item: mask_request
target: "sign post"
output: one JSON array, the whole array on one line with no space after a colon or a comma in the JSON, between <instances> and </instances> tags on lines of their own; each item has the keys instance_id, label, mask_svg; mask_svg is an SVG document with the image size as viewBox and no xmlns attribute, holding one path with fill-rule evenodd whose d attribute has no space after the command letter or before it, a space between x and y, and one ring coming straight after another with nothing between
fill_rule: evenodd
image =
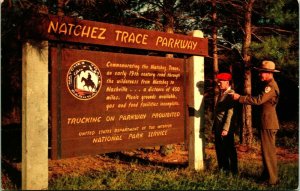
<instances>
[{"instance_id":1,"label":"sign post","mask_svg":"<svg viewBox=\"0 0 300 191\"><path fill-rule=\"evenodd\" d=\"M188 91L187 96L188 100L187 102L190 107L195 109L195 115L190 117L189 124L189 133L188 131L189 139L189 167L196 170L204 170L204 160L203 162L204 154L204 137L203 133L204 123L204 101L203 97L204 87L204 57L200 56L191 56L189 61L188 70L189 75L188 82ZM203 33L198 30L192 32L192 37L198 37L203 38Z\"/></svg>"},{"instance_id":2,"label":"sign post","mask_svg":"<svg viewBox=\"0 0 300 191\"><path fill-rule=\"evenodd\" d=\"M47 189L48 185L48 41L41 42L33 43L28 42L23 45L22 70L22 190L36 190Z\"/></svg>"}]
</instances>

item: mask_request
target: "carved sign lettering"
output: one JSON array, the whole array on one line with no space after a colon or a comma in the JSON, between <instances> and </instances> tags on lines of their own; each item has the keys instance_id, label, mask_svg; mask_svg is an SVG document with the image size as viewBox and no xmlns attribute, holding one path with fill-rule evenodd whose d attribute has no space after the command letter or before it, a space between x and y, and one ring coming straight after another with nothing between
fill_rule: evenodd
<instances>
[{"instance_id":1,"label":"carved sign lettering","mask_svg":"<svg viewBox=\"0 0 300 191\"><path fill-rule=\"evenodd\" d=\"M208 56L208 38L198 38L185 35L173 34L150 30L141 29L124 26L84 20L68 17L60 17L52 15L41 15L40 17L34 18L25 23L26 31L24 31L23 35L28 38L37 38L54 40L96 44L121 47L142 49L176 53L181 53L195 55Z\"/></svg>"}]
</instances>

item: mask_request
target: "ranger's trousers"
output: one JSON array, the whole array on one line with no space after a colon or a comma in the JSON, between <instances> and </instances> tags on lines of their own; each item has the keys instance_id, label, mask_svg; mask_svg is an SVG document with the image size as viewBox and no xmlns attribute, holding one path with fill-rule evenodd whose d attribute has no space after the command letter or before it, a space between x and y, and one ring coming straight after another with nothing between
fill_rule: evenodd
<instances>
[{"instance_id":1,"label":"ranger's trousers","mask_svg":"<svg viewBox=\"0 0 300 191\"><path fill-rule=\"evenodd\" d=\"M269 184L276 184L278 180L278 170L277 165L276 148L275 141L277 130L275 129L263 129L260 131L261 139L261 148L262 152L263 168L264 168L263 171L262 176L268 179L269 179Z\"/></svg>"}]
</instances>

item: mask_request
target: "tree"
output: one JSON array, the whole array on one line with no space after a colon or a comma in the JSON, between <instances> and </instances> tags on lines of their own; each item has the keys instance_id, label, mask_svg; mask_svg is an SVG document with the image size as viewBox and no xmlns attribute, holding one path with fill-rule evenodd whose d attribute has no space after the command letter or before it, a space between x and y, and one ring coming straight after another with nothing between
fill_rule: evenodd
<instances>
[{"instance_id":1,"label":"tree","mask_svg":"<svg viewBox=\"0 0 300 191\"><path fill-rule=\"evenodd\" d=\"M253 5L255 1L256 0L249 0L245 5L245 15L244 32L245 32L244 36L242 52L244 63L244 93L247 95L251 95L251 88L252 90L251 81L251 72L250 68L251 64L249 49L251 44L252 26L251 18L252 16ZM251 105L243 105L243 129L242 144L249 146L253 145L252 144L253 137L252 124L252 110Z\"/></svg>"},{"instance_id":2,"label":"tree","mask_svg":"<svg viewBox=\"0 0 300 191\"><path fill-rule=\"evenodd\" d=\"M124 21L124 10L126 9L128 0L57 0L57 5L62 6L61 10L63 10L64 14L68 16L74 17L78 17L87 20L91 20L104 22L111 23L115 23L122 24Z\"/></svg>"},{"instance_id":3,"label":"tree","mask_svg":"<svg viewBox=\"0 0 300 191\"><path fill-rule=\"evenodd\" d=\"M227 49L231 52L235 49L239 51L242 57L244 72L244 87L244 91L239 93L253 94L251 82L256 79L251 79L251 68L256 65L259 65L263 59L270 59L274 61L282 72L279 77L293 81L298 85L298 52L299 48L298 31L299 24L298 13L298 3L292 0L285 1L281 0L275 2L270 0L254 1L249 0L245 1L236 0L220 1L216 0L218 4L217 8L218 14L223 18L219 26L218 47ZM251 144L253 138L251 120L253 113L250 108L245 107L243 114L243 144ZM236 60L231 60L237 63L237 57ZM220 50L219 53L223 54ZM252 61L250 59L251 55Z\"/></svg>"},{"instance_id":4,"label":"tree","mask_svg":"<svg viewBox=\"0 0 300 191\"><path fill-rule=\"evenodd\" d=\"M26 19L30 13L34 12L38 12L40 7L44 5L43 1L36 0L30 1L26 0L22 1L18 1L6 0L1 5L1 47L2 45L1 54L1 70L3 71L1 77L1 88L6 91L2 91L1 99L2 103L6 103L1 105L2 113L2 119L3 124L7 124L20 123L21 119L21 100L22 96L21 85L21 73L22 69L21 58L22 54L21 27L25 17Z\"/></svg>"},{"instance_id":5,"label":"tree","mask_svg":"<svg viewBox=\"0 0 300 191\"><path fill-rule=\"evenodd\" d=\"M217 11L221 18L222 16L222 21L219 21L218 28L221 34L217 37L220 39L218 45L220 51L217 52L220 54L228 54L228 52L234 52L234 50L239 50L242 61L242 66L244 75L243 77L244 81L243 86L243 94L251 95L251 65L250 54L249 50L251 42L251 21L253 5L255 0L243 1L237 0L221 1L215 0L211 0L213 6L212 10L213 18L212 16L214 27L215 25L215 20L214 15L216 11ZM252 126L252 114L250 105L245 105L243 109L242 120L242 132L241 141L242 145L251 146L253 137ZM214 69L214 73L218 72L218 61L215 44L216 44L215 39L217 28L213 28L212 34L213 40L213 49ZM231 64L227 66L227 71L231 71ZM237 58L233 58L236 59L229 62L238 62ZM218 8L215 12L214 7ZM217 92L215 89L215 97ZM217 7L215 3L219 4ZM230 57L224 56L228 59ZM244 22L244 25L240 24ZM216 81L215 76L214 79Z\"/></svg>"},{"instance_id":6,"label":"tree","mask_svg":"<svg viewBox=\"0 0 300 191\"><path fill-rule=\"evenodd\" d=\"M268 0L263 0L265 1L260 1L255 9L254 18L255 26L253 26L254 41L251 45L250 50L252 56L259 60L266 59L270 59L275 61L282 74L289 77L293 81L297 83L299 82L298 67L299 35L298 37L299 31L298 4L295 0L278 0L275 4ZM264 3L268 11L263 11L261 7Z\"/></svg>"},{"instance_id":7,"label":"tree","mask_svg":"<svg viewBox=\"0 0 300 191\"><path fill-rule=\"evenodd\" d=\"M212 19L213 25L212 34L213 58L213 64L214 82L214 107L215 107L217 102L219 91L217 84L218 82L216 77L219 71L218 66L218 55L217 38L217 28L216 23L217 17L216 0L212 0Z\"/></svg>"},{"instance_id":8,"label":"tree","mask_svg":"<svg viewBox=\"0 0 300 191\"><path fill-rule=\"evenodd\" d=\"M159 27L162 30L167 33L174 33L175 18L175 14L178 4L181 4L176 0L171 0L151 1L147 1L141 0L136 2L135 7L136 5L136 10L140 10L142 9L146 11L141 15L134 11L133 9L131 13L132 15L133 13L136 17L140 18L145 21L150 23L155 24L155 27ZM173 152L174 152L174 145L170 144L171 145L164 145L160 147L160 151L162 154L167 155ZM171 58L173 57L173 54L166 54L166 57ZM148 16L151 15L151 17ZM161 13L159 14L156 13Z\"/></svg>"}]
</instances>

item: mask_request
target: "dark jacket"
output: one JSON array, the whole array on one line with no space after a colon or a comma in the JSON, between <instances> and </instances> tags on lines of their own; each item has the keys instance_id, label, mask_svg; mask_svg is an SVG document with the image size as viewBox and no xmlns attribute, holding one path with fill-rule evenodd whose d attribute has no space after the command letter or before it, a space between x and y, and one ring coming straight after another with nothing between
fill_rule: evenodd
<instances>
[{"instance_id":1,"label":"dark jacket","mask_svg":"<svg viewBox=\"0 0 300 191\"><path fill-rule=\"evenodd\" d=\"M234 101L230 95L227 93L234 93L234 91L230 89L224 92L223 95L219 95L215 110L214 114L213 131L222 132L222 130L226 130L232 132L232 128L230 128L231 124L231 120L233 115L234 109Z\"/></svg>"},{"instance_id":2,"label":"dark jacket","mask_svg":"<svg viewBox=\"0 0 300 191\"><path fill-rule=\"evenodd\" d=\"M264 129L279 129L279 124L276 111L276 106L278 102L279 96L279 89L277 84L275 80L273 79L267 83L259 95L255 97L251 96L240 96L239 101L240 103L254 105L260 105L261 109L261 128Z\"/></svg>"}]
</instances>

